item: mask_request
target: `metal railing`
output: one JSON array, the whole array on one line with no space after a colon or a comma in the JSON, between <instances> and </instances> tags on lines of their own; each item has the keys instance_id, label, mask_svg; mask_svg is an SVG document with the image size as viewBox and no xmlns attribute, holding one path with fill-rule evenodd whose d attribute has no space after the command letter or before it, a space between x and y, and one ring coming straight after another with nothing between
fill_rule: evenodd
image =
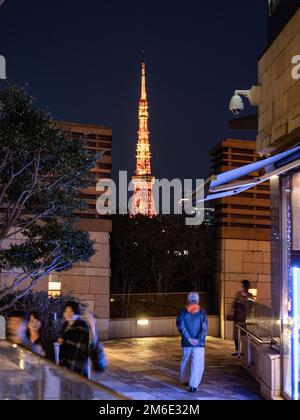
<instances>
[{"instance_id":1,"label":"metal railing","mask_svg":"<svg viewBox=\"0 0 300 420\"><path fill-rule=\"evenodd\" d=\"M245 323L247 324L237 324L238 332L238 357L241 357L242 351L242 336L246 336L247 344L247 362L249 370L252 366L252 348L251 343L252 341L257 344L261 345L270 346L275 343L273 339L269 333L269 331L263 328L258 324Z\"/></svg>"},{"instance_id":2,"label":"metal railing","mask_svg":"<svg viewBox=\"0 0 300 420\"><path fill-rule=\"evenodd\" d=\"M94 382L90 381L47 360L39 357L21 347L12 344L4 340L0 340L0 400L101 400L121 400L126 398Z\"/></svg>"},{"instance_id":3,"label":"metal railing","mask_svg":"<svg viewBox=\"0 0 300 420\"><path fill-rule=\"evenodd\" d=\"M187 293L168 293L164 294L132 294L128 295L116 294L111 295L111 303L110 301L111 315L111 319L133 318L150 317L148 318L169 317L176 317L181 309L185 307L186 303ZM208 315L217 315L218 313L214 299L216 299L212 293L200 293L200 306L206 311Z\"/></svg>"}]
</instances>

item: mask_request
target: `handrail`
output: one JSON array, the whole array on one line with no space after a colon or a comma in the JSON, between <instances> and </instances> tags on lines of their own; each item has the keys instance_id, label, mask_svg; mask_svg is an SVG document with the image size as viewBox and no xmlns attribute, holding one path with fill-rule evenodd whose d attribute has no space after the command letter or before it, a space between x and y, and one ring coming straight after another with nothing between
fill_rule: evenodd
<instances>
[{"instance_id":1,"label":"handrail","mask_svg":"<svg viewBox=\"0 0 300 420\"><path fill-rule=\"evenodd\" d=\"M271 334L268 339L263 339L259 337L252 332L247 329L247 326L254 326L260 328L260 329L265 331L268 332L268 331L264 329L258 324L253 324L247 323L249 324L237 324L237 328L241 331L243 331L246 335L251 337L257 344L267 345L272 343L272 339ZM246 325L246 327L243 326Z\"/></svg>"},{"instance_id":2,"label":"handrail","mask_svg":"<svg viewBox=\"0 0 300 420\"><path fill-rule=\"evenodd\" d=\"M16 366L16 370L11 370L8 375L18 376L18 374L26 369L26 365L28 364L31 374L34 379L33 386L37 386L41 388L39 381L45 380L45 372L51 372L64 386L67 382L73 384L75 383L88 389L91 393L95 392L96 396L102 394L105 396L118 400L128 400L128 398L104 385L88 379L65 368L56 365L51 361L41 357L20 346L15 345L5 340L0 340L0 355L3 360L6 359L11 363ZM41 372L35 375L34 370L29 366L32 366ZM44 399L40 394L38 399ZM20 367L17 366L20 362Z\"/></svg>"},{"instance_id":3,"label":"handrail","mask_svg":"<svg viewBox=\"0 0 300 420\"><path fill-rule=\"evenodd\" d=\"M251 348L251 340L260 345L267 345L271 346L273 340L269 332L256 323L250 323L246 324L236 324L236 326L238 330L238 356L241 357L241 340L242 332L245 333L248 342L247 351L248 368L250 369L252 365ZM268 339L264 339L256 335L246 327L252 327L256 327L268 333L269 338Z\"/></svg>"}]
</instances>

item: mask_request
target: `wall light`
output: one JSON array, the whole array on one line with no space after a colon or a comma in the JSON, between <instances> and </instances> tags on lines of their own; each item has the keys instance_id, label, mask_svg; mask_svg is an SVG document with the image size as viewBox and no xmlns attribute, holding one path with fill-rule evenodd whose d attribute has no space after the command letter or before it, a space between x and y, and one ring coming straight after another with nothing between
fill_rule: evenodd
<instances>
[{"instance_id":1,"label":"wall light","mask_svg":"<svg viewBox=\"0 0 300 420\"><path fill-rule=\"evenodd\" d=\"M61 289L62 287L61 282L49 282L48 285L48 296L52 298L53 298L61 296Z\"/></svg>"},{"instance_id":2,"label":"wall light","mask_svg":"<svg viewBox=\"0 0 300 420\"><path fill-rule=\"evenodd\" d=\"M250 288L249 293L253 295L253 296L256 301L258 294L258 289L251 289Z\"/></svg>"},{"instance_id":3,"label":"wall light","mask_svg":"<svg viewBox=\"0 0 300 420\"><path fill-rule=\"evenodd\" d=\"M149 324L149 320L144 320L145 319L141 320L138 320L137 323L138 326L148 326Z\"/></svg>"}]
</instances>

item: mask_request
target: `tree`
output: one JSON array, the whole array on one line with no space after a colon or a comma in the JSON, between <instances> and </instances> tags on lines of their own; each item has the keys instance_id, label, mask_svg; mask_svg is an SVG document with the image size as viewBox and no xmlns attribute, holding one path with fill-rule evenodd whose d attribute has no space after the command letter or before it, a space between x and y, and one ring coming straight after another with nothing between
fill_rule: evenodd
<instances>
[{"instance_id":1,"label":"tree","mask_svg":"<svg viewBox=\"0 0 300 420\"><path fill-rule=\"evenodd\" d=\"M69 134L56 128L48 112L39 109L35 104L35 99L30 96L25 89L20 89L13 85L9 85L1 92L0 101L0 271L9 272L11 279L0 291L0 310L1 312L31 291L40 280L52 272L61 272L71 269L74 264L82 261L87 262L94 253L93 244L89 237L88 233L77 228L74 212L83 208L84 204L80 197L80 190L85 187L91 176L90 170L95 165L95 157L89 157L83 148L84 140L73 139ZM12 302L3 306L1 301L18 290ZM23 238L22 243L13 240L19 235Z\"/></svg>"},{"instance_id":2,"label":"tree","mask_svg":"<svg viewBox=\"0 0 300 420\"><path fill-rule=\"evenodd\" d=\"M214 231L212 227L206 226L190 227L185 225L183 217L171 215L155 217L151 219L140 215L134 218L126 216L116 216L113 220L113 229L111 242L112 288L113 293L129 294L134 293L160 293L185 292L193 289L200 291L211 291L212 283L212 272Z\"/></svg>"}]
</instances>

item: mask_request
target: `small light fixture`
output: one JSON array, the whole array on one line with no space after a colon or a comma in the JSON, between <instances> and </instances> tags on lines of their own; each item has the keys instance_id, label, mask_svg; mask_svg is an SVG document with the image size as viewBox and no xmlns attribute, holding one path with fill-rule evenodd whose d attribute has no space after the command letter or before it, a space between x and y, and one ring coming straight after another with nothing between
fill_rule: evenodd
<instances>
[{"instance_id":1,"label":"small light fixture","mask_svg":"<svg viewBox=\"0 0 300 420\"><path fill-rule=\"evenodd\" d=\"M139 320L137 322L138 327L139 326L148 326L149 324L149 320L143 319Z\"/></svg>"},{"instance_id":2,"label":"small light fixture","mask_svg":"<svg viewBox=\"0 0 300 420\"><path fill-rule=\"evenodd\" d=\"M58 275L50 275L50 276L48 284L48 297L51 298L56 298L61 296L62 285L60 279Z\"/></svg>"},{"instance_id":3,"label":"small light fixture","mask_svg":"<svg viewBox=\"0 0 300 420\"><path fill-rule=\"evenodd\" d=\"M254 300L256 300L258 296L258 289L253 289L255 288L251 289L250 288L249 293L253 296Z\"/></svg>"}]
</instances>

